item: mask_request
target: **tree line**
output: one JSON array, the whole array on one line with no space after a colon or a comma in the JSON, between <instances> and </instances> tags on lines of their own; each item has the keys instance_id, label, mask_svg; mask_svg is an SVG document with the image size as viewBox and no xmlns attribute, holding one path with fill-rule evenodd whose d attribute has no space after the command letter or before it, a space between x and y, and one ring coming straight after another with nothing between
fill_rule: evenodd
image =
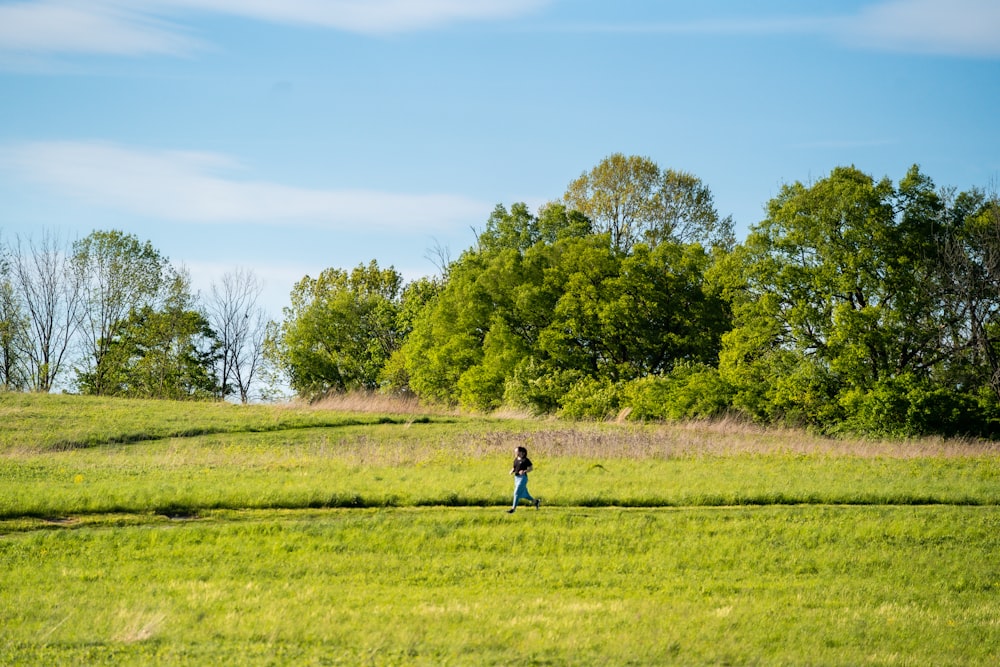
<instances>
[{"instance_id":1,"label":"tree line","mask_svg":"<svg viewBox=\"0 0 1000 667\"><path fill-rule=\"evenodd\" d=\"M96 231L71 243L47 232L36 238L0 239L0 388L10 391L48 392L60 387L86 394L173 399L237 399L245 403L260 394L267 316L258 302L263 286L252 272L239 269L226 273L205 298L193 294L187 272L174 266L149 243L119 231Z\"/></svg>"},{"instance_id":2,"label":"tree line","mask_svg":"<svg viewBox=\"0 0 1000 667\"><path fill-rule=\"evenodd\" d=\"M661 168L649 158L614 154L570 183L562 197L532 211L524 203L496 207L470 247L453 260L440 248L440 274L410 281L374 260L349 270L330 268L296 283L279 322L269 322L255 303L261 287L250 272L229 273L205 300L191 295L189 279L146 243L119 232L95 232L65 251L50 237L3 246L0 280L0 381L9 389L48 391L62 374L82 393L179 398L251 398L251 387L266 395L262 373L279 370L295 392L306 399L351 390L405 393L428 402L488 411L507 406L571 418L698 419L734 415L764 424L803 426L825 433L901 437L930 434L996 437L1000 432L1000 204L993 192L939 188L915 165L897 183L842 166L816 182L784 185L742 243L734 239L732 218L719 216L710 189L692 174Z\"/></svg>"},{"instance_id":3,"label":"tree line","mask_svg":"<svg viewBox=\"0 0 1000 667\"><path fill-rule=\"evenodd\" d=\"M398 273L373 261L350 270L330 269L296 284L282 321L274 325L266 353L287 371L292 387L304 397L354 389L406 392L428 401L487 411L507 405L572 418L693 419L736 415L764 424L804 426L824 433L903 437L931 434L996 437L1000 432L1000 207L996 194L940 188L914 165L898 183L873 177L853 167L839 167L817 182L785 184L743 242L734 241L732 221L717 214L710 190L694 175L661 168L648 158L614 154L571 183L562 197L533 212L523 203L496 207L473 246L442 266L441 275L405 283Z\"/></svg>"}]
</instances>

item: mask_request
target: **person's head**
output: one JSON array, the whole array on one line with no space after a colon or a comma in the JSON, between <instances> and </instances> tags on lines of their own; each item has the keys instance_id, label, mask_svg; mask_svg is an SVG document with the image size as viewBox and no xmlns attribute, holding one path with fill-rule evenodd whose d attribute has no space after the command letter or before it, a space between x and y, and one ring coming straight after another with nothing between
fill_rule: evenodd
<instances>
[{"instance_id":1,"label":"person's head","mask_svg":"<svg viewBox=\"0 0 1000 667\"><path fill-rule=\"evenodd\" d=\"M518 446L515 451L515 456L521 458L527 458L527 449L522 446Z\"/></svg>"}]
</instances>

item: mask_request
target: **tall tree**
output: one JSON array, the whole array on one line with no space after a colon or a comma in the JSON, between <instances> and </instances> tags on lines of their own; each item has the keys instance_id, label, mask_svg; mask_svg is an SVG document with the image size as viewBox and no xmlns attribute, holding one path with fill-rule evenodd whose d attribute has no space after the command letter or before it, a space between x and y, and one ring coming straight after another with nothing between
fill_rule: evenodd
<instances>
[{"instance_id":1,"label":"tall tree","mask_svg":"<svg viewBox=\"0 0 1000 667\"><path fill-rule=\"evenodd\" d=\"M446 285L415 321L413 331L401 350L411 389L423 398L488 410L510 402L544 412L557 410L563 397L575 384L589 380L612 383L667 370L678 360L714 361L726 319L722 302L703 293L701 277L709 258L701 247L665 241L653 248L639 242L627 256L611 247L609 234L594 234L587 218L558 204L548 206L533 217L522 203L509 208L496 207L479 239L478 247L463 254L451 267Z\"/></svg>"},{"instance_id":2,"label":"tall tree","mask_svg":"<svg viewBox=\"0 0 1000 667\"><path fill-rule=\"evenodd\" d=\"M609 233L613 247L627 253L639 242L655 245L663 241L697 242L707 246L732 247L734 240L731 217L720 218L715 208L710 190L696 177L685 172L663 170L649 158L615 153L603 160L595 167L570 183L563 198L567 206L584 214L594 223L597 231Z\"/></svg>"},{"instance_id":3,"label":"tall tree","mask_svg":"<svg viewBox=\"0 0 1000 667\"><path fill-rule=\"evenodd\" d=\"M145 305L132 309L127 317L116 325L101 364L93 373L80 373L79 384L86 393L95 393L94 384L98 377L102 383L101 394L176 400L213 398L219 393L213 370L218 352L218 343L207 319L197 308L190 290L189 278L185 273L171 271L165 280L164 293L158 303Z\"/></svg>"},{"instance_id":4,"label":"tall tree","mask_svg":"<svg viewBox=\"0 0 1000 667\"><path fill-rule=\"evenodd\" d=\"M943 306L955 324L953 335L955 347L963 353L954 363L952 369L958 376L955 381L967 387L971 382L987 387L1000 402L1000 199L978 190L960 193L951 201L944 216L944 230L940 235L940 245L943 250L942 273L948 297Z\"/></svg>"},{"instance_id":5,"label":"tall tree","mask_svg":"<svg viewBox=\"0 0 1000 667\"><path fill-rule=\"evenodd\" d=\"M30 373L26 366L26 350L28 333L28 322L24 316L20 298L14 284L13 267L13 259L7 246L0 243L0 390L22 390L28 386Z\"/></svg>"},{"instance_id":6,"label":"tall tree","mask_svg":"<svg viewBox=\"0 0 1000 667\"><path fill-rule=\"evenodd\" d=\"M87 354L82 363L81 372L92 375L89 385L91 393L102 394L109 388L104 381L103 372L107 367L104 360L114 339L114 334L132 310L152 305L163 284L167 261L148 241L143 243L135 236L116 230L94 232L73 244L73 266L80 284L84 301L82 326Z\"/></svg>"},{"instance_id":7,"label":"tall tree","mask_svg":"<svg viewBox=\"0 0 1000 667\"><path fill-rule=\"evenodd\" d=\"M222 276L219 283L213 283L206 304L211 325L219 340L220 350L217 374L219 387L223 395L237 394L242 403L247 403L261 367L268 318L264 310L258 303L264 287L252 271L237 269Z\"/></svg>"},{"instance_id":8,"label":"tall tree","mask_svg":"<svg viewBox=\"0 0 1000 667\"><path fill-rule=\"evenodd\" d=\"M728 293L733 303L735 329L725 335L719 370L740 390L735 400L738 406L763 419L794 419L825 426L856 415L875 402L905 404L905 394L930 387L950 353L945 334L952 329L948 314L941 309L942 290L935 232L942 206L931 181L914 166L896 188L889 179L876 180L856 169L840 167L810 187L799 183L786 186L768 205L768 218L752 229L745 243L720 265L719 275L729 272Z\"/></svg>"},{"instance_id":9,"label":"tall tree","mask_svg":"<svg viewBox=\"0 0 1000 667\"><path fill-rule=\"evenodd\" d=\"M403 277L392 268L382 269L373 261L366 266L361 264L350 272L338 269L326 269L316 278L305 277L293 287L290 306L285 308L283 321L268 346L269 354L288 374L292 388L300 395L314 397L328 392L355 389L372 390L378 388L380 375L388 359L401 343L398 316Z\"/></svg>"}]
</instances>

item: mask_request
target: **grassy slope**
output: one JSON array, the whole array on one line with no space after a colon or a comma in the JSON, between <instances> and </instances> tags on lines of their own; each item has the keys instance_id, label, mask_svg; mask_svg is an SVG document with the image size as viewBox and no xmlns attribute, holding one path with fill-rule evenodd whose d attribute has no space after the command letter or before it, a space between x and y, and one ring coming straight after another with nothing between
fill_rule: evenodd
<instances>
[{"instance_id":1,"label":"grassy slope","mask_svg":"<svg viewBox=\"0 0 1000 667\"><path fill-rule=\"evenodd\" d=\"M345 664L991 664L999 641L999 470L993 445L932 440L910 443L831 442L792 432L762 432L731 424L648 427L320 410L0 395L0 629L0 663ZM549 500L541 512L502 513L510 491L510 448L527 443L537 464L531 489ZM731 507L705 505L799 503L810 505Z\"/></svg>"}]
</instances>

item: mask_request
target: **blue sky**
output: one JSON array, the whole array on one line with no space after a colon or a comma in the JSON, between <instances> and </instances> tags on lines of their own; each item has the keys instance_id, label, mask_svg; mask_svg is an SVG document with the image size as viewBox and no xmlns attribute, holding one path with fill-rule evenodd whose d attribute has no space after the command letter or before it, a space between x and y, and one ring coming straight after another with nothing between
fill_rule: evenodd
<instances>
[{"instance_id":1,"label":"blue sky","mask_svg":"<svg viewBox=\"0 0 1000 667\"><path fill-rule=\"evenodd\" d=\"M613 152L648 156L662 167L693 172L711 188L720 214L734 216L738 238L762 218L764 205L786 182L818 180L842 164L897 181L914 162L940 186L996 188L1000 172L1000 3L995 0L640 1L630 0L0 0L0 235L7 241L46 230L74 239L97 229L121 229L147 241L190 272L198 289L237 267L253 270L266 284L265 305L278 318L294 281L330 266L347 269L374 259L410 278L437 273L435 248L446 248L453 258L471 246L494 206L524 201L535 207L561 196L569 182Z\"/></svg>"}]
</instances>

